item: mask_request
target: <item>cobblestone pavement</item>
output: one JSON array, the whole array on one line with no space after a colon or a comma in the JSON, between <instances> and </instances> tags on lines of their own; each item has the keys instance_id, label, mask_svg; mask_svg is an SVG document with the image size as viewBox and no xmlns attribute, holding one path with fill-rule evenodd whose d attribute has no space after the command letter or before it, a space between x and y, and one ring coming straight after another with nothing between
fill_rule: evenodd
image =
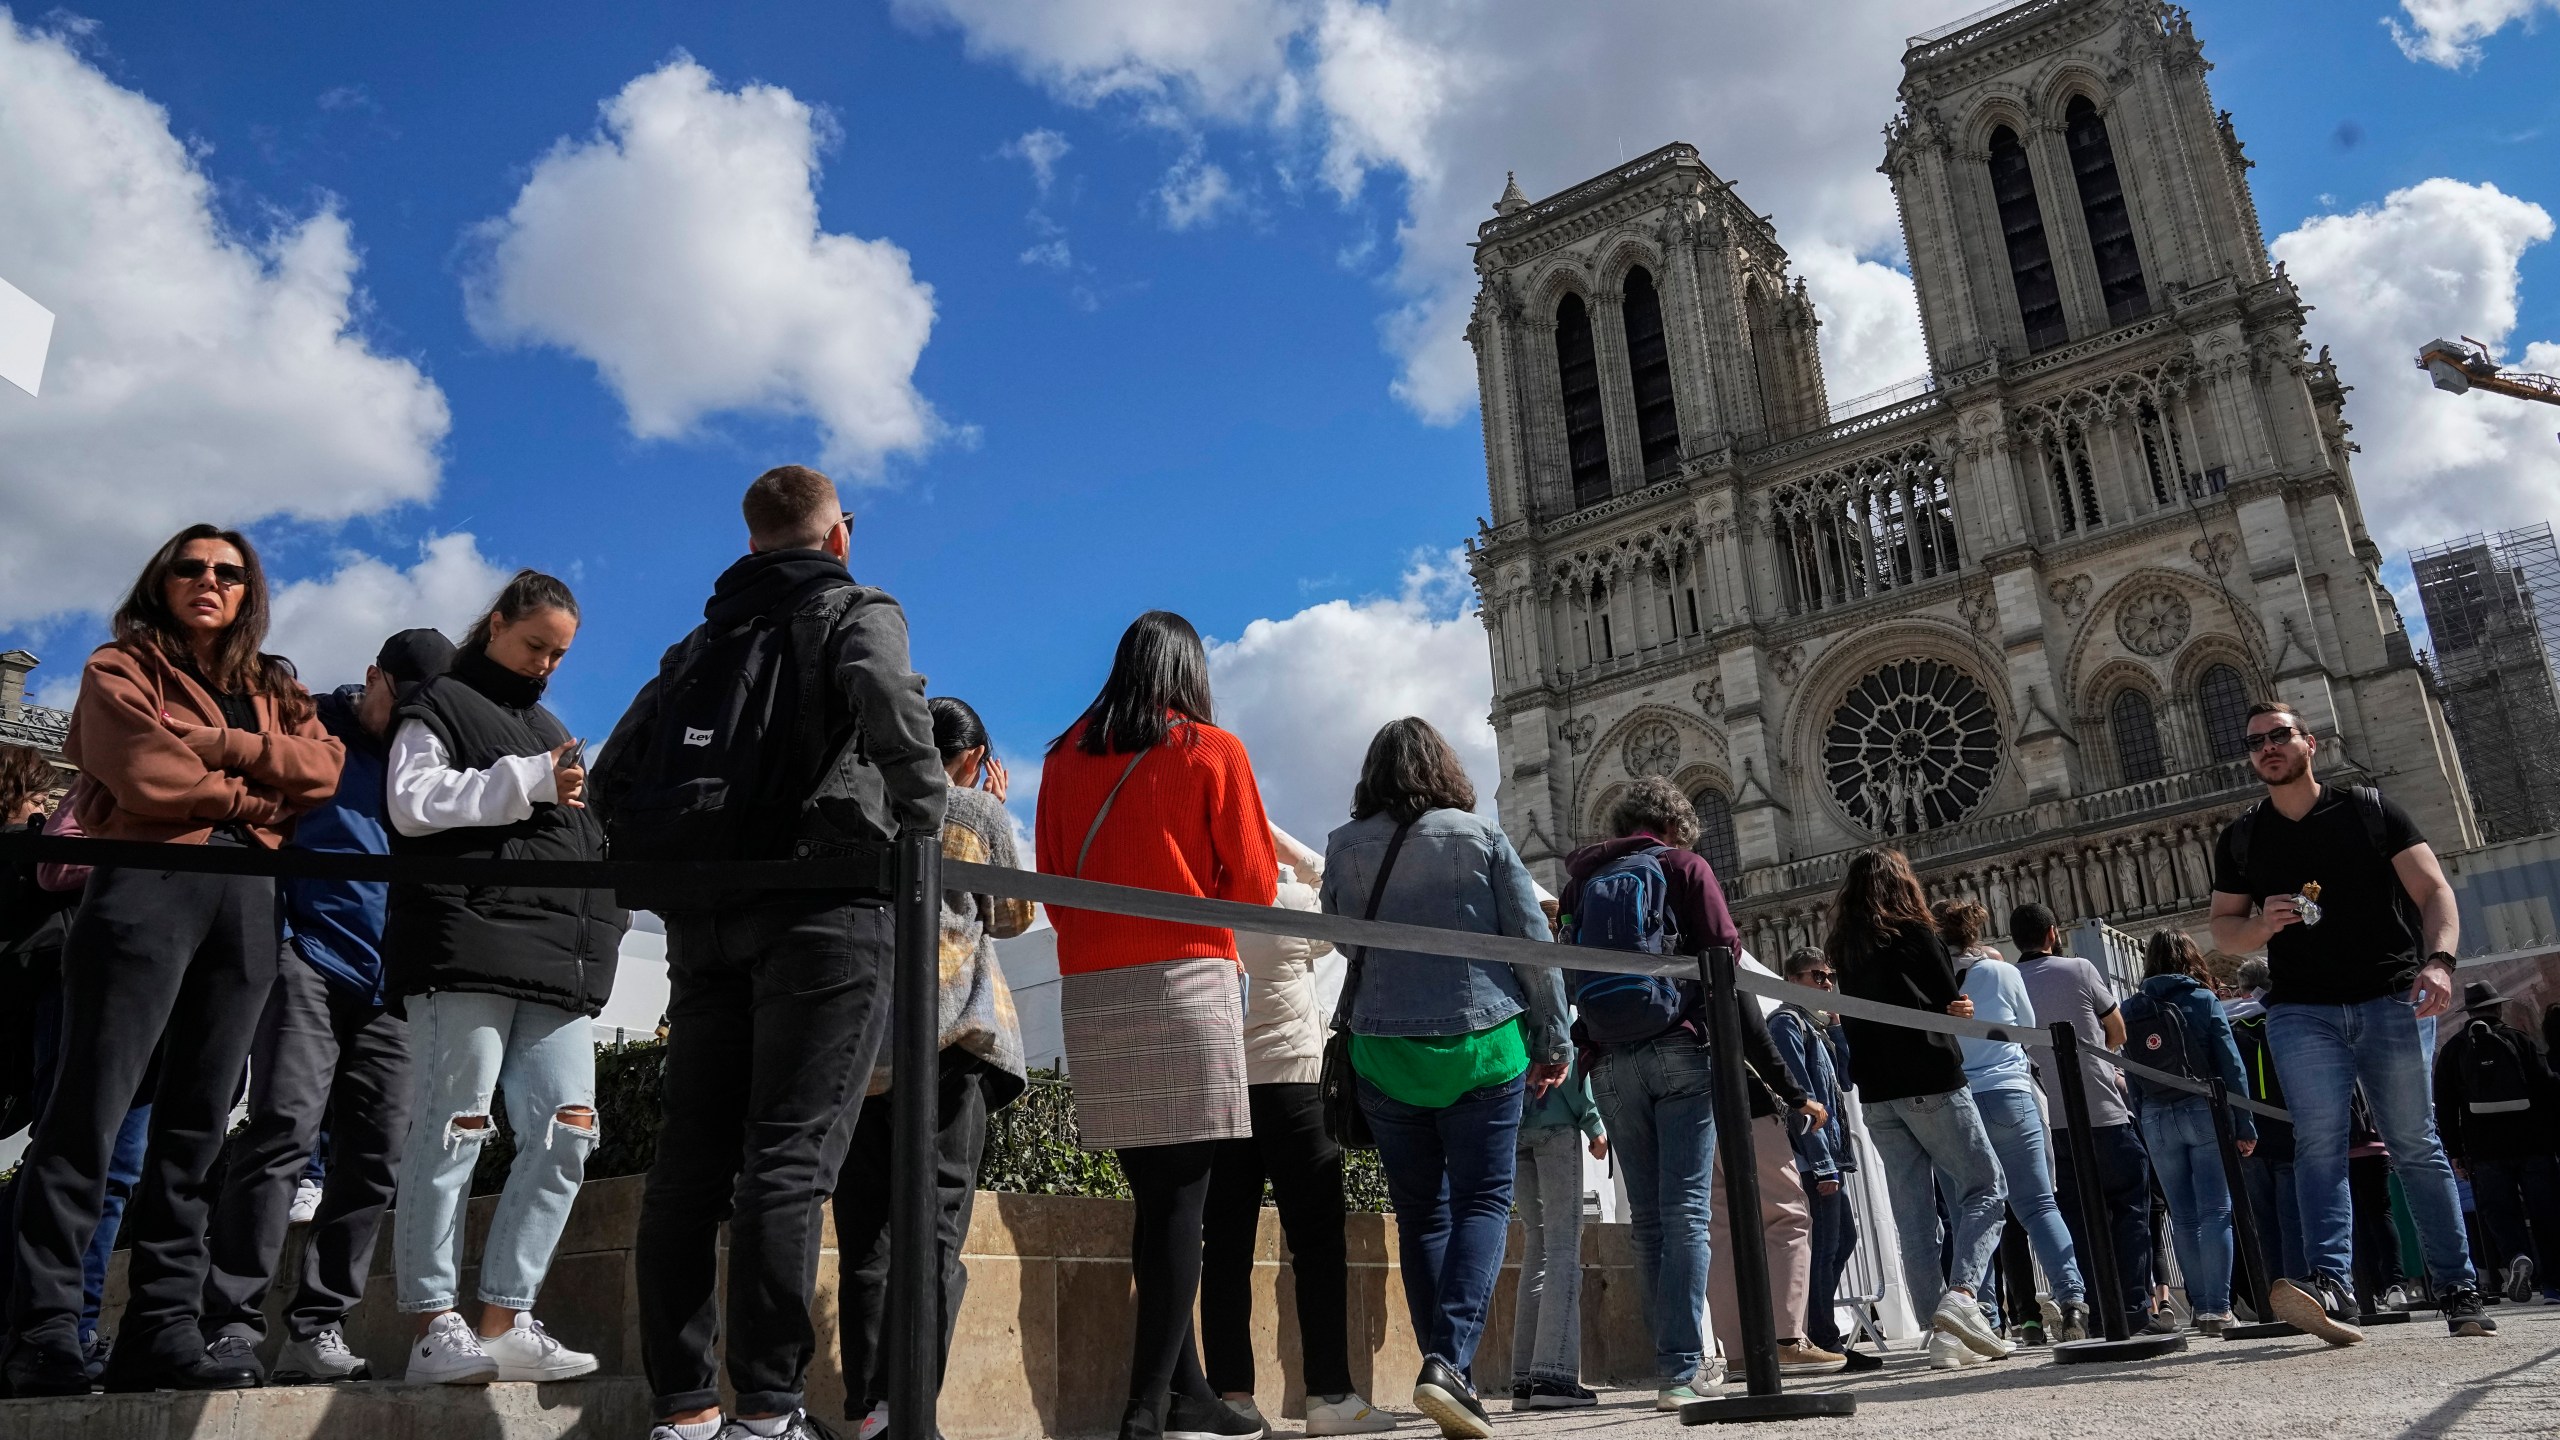
<instances>
[{"instance_id":1,"label":"cobblestone pavement","mask_svg":"<svg viewBox=\"0 0 2560 1440\"><path fill-rule=\"evenodd\" d=\"M2336 1350L2306 1336L2232 1343L2192 1336L2189 1351L2145 1364L2056 1366L2039 1351L2023 1350L2010 1360L1961 1371L1931 1371L1910 1349L1895 1355L1885 1371L1846 1382L1817 1382L1789 1388L1853 1391L1860 1403L1853 1418L1778 1422L1741 1429L1684 1430L1676 1415L1653 1412L1650 1392L1605 1391L1596 1410L1512 1415L1506 1398L1494 1405L1498 1440L1596 1440L1585 1433L1607 1431L1611 1440L1716 1434L1767 1434L1775 1440L1832 1440L1836 1437L1943 1437L1947 1440L2037 1440L2053 1437L2158 1440L2315 1437L2319 1440L2560 1435L2560 1307L2503 1305L2490 1310L2502 1327L2496 1339L2453 1340L2433 1313L2421 1312L2409 1324L2372 1327L2364 1344ZM1397 1434L1419 1438L1417 1423L1409 1420Z\"/></svg>"}]
</instances>

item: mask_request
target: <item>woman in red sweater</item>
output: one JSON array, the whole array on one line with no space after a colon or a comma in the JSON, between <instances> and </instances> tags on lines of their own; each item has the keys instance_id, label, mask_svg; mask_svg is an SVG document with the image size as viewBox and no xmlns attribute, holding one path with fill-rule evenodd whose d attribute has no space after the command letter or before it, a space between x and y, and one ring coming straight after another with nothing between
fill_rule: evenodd
<instances>
[{"instance_id":1,"label":"woman in red sweater","mask_svg":"<svg viewBox=\"0 0 2560 1440\"><path fill-rule=\"evenodd\" d=\"M1202 1219L1216 1143L1251 1135L1238 953L1232 931L1054 907L1065 1048L1075 1083L1083 1147L1116 1151L1136 1199L1133 1256L1137 1309L1129 1399L1119 1433L1123 1440L1249 1440L1263 1429L1221 1401L1203 1373L1190 1325L1202 1266ZM1205 652L1196 630L1179 615L1153 610L1124 633L1103 691L1045 757L1035 830L1040 872L1266 906L1276 894L1277 862L1251 765L1239 740L1213 725Z\"/></svg>"}]
</instances>

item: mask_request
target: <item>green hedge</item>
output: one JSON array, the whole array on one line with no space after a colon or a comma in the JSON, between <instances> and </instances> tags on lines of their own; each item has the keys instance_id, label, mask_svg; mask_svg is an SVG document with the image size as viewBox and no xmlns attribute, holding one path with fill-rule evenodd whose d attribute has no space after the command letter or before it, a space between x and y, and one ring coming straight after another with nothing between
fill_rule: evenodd
<instances>
[{"instance_id":1,"label":"green hedge","mask_svg":"<svg viewBox=\"0 0 2560 1440\"><path fill-rule=\"evenodd\" d=\"M1036 1072L1022 1097L992 1117L979 1179L980 1189L1011 1193L1128 1198L1127 1182L1114 1155L1080 1150L1073 1087L1053 1071ZM602 1137L586 1168L589 1179L645 1173L652 1163L659 1125L665 1046L660 1040L645 1039L596 1047L596 1080ZM1386 1186L1374 1152L1351 1152L1346 1167L1346 1205L1352 1212L1388 1209ZM483 1146L473 1179L473 1194L489 1194L501 1189L516 1149L503 1101L496 1107L499 1133Z\"/></svg>"}]
</instances>

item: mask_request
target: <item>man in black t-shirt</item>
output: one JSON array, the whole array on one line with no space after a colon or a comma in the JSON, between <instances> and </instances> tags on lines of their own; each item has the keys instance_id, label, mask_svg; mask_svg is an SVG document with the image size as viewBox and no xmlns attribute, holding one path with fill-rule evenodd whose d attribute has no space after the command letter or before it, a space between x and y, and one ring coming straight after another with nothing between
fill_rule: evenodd
<instances>
[{"instance_id":1,"label":"man in black t-shirt","mask_svg":"<svg viewBox=\"0 0 2560 1440\"><path fill-rule=\"evenodd\" d=\"M2295 1177L2307 1274L2275 1282L2270 1301L2279 1318L2337 1345L2363 1339L2353 1324L2351 1218L2347 1166L2350 1097L2360 1082L2408 1202L2451 1334L2484 1337L2497 1329L2482 1311L2456 1186L2434 1123L2430 1081L2435 1018L2451 1009L2457 924L2454 895L2429 847L2405 812L2373 790L2319 785L2312 773L2317 741L2290 706L2260 701L2247 718L2247 751L2268 795L2223 830L2216 850L2211 921L2216 948L2231 954L2264 948L2272 971L2266 1036L2295 1127Z\"/></svg>"}]
</instances>

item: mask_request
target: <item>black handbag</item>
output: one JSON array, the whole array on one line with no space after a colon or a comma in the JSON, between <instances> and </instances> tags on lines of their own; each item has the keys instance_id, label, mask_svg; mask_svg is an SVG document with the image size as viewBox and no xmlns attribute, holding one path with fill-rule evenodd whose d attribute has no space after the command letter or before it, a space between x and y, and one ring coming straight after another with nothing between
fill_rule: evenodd
<instances>
[{"instance_id":1,"label":"black handbag","mask_svg":"<svg viewBox=\"0 0 2560 1440\"><path fill-rule=\"evenodd\" d=\"M1323 1053L1319 1084L1321 1118L1324 1130L1335 1143L1350 1150L1373 1150L1377 1145L1358 1100L1356 1079L1351 1056L1352 1035L1349 1022L1365 959L1365 945L1348 951L1345 979ZM1389 874L1414 822L1406 821L1394 832L1374 882L1363 920L1375 920Z\"/></svg>"}]
</instances>

